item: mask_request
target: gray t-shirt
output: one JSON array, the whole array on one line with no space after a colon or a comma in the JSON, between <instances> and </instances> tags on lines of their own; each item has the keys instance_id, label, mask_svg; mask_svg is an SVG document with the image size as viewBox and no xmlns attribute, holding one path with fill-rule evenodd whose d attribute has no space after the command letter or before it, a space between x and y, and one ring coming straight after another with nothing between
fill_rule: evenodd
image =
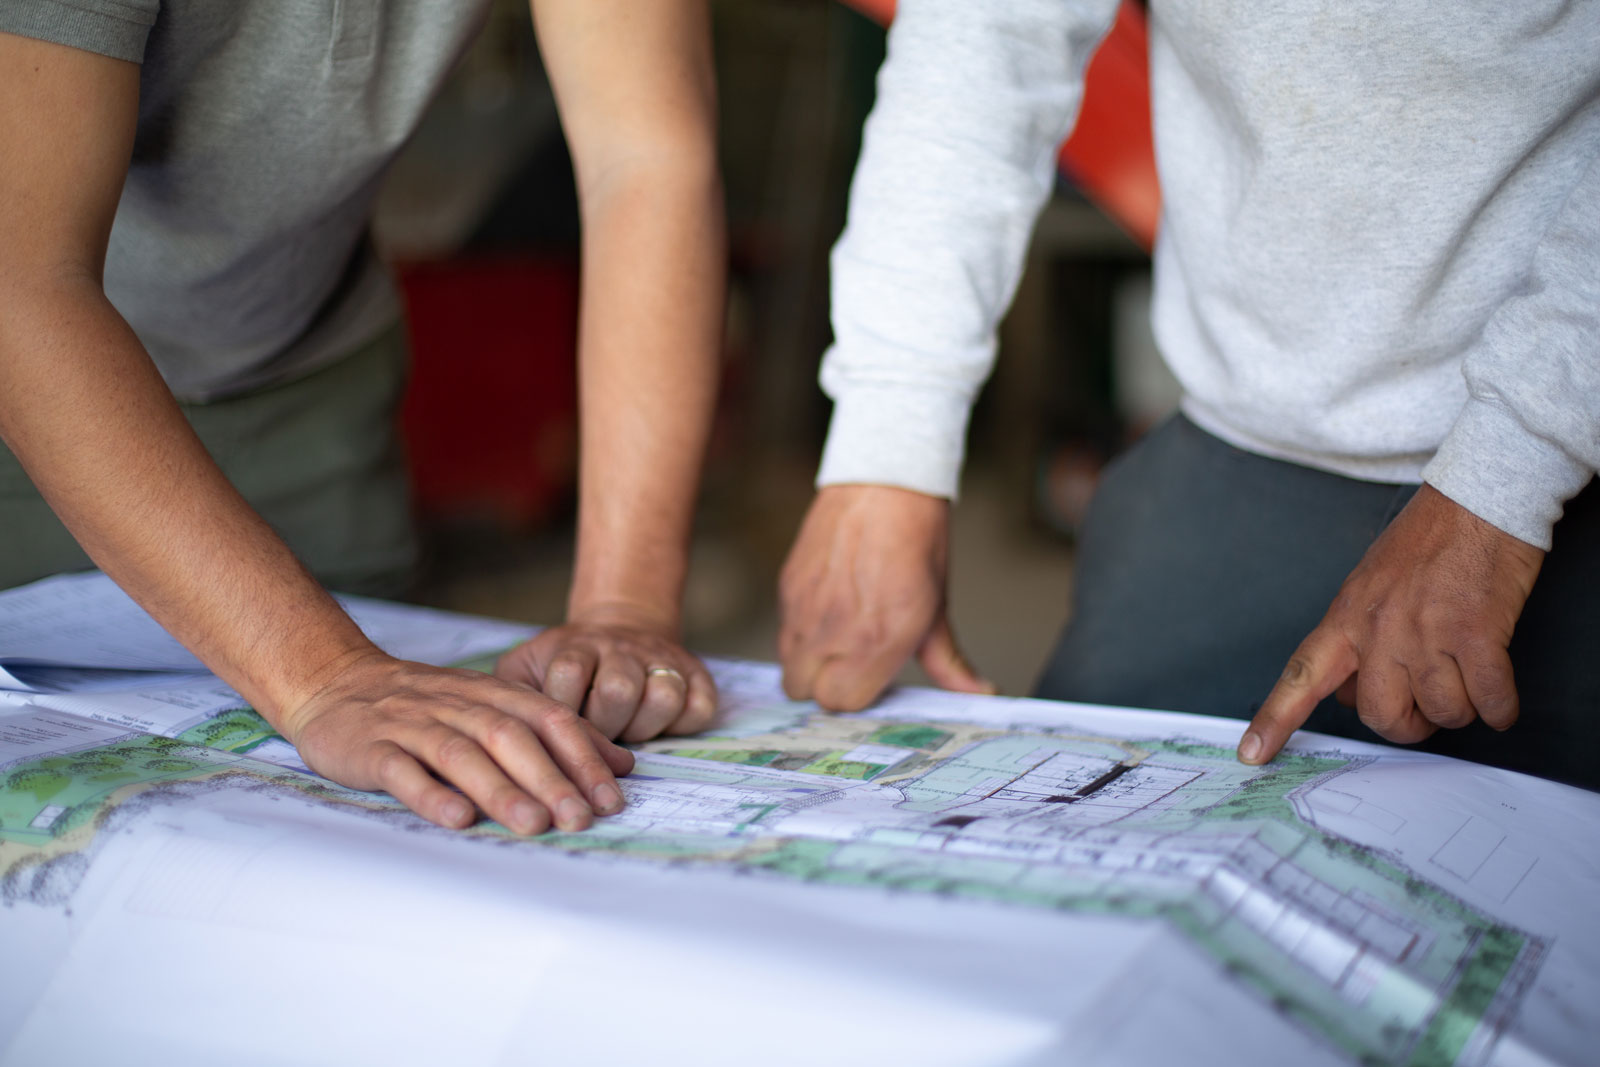
<instances>
[{"instance_id":1,"label":"gray t-shirt","mask_svg":"<svg viewBox=\"0 0 1600 1067\"><path fill-rule=\"evenodd\" d=\"M185 400L208 400L300 376L349 352L393 322L399 311L393 286L366 240L372 204L383 170L412 132L438 86L480 25L489 0L7 0L0 4L0 30L142 63L138 126L130 167L110 237L105 270L105 293L139 336L176 395Z\"/></svg>"}]
</instances>

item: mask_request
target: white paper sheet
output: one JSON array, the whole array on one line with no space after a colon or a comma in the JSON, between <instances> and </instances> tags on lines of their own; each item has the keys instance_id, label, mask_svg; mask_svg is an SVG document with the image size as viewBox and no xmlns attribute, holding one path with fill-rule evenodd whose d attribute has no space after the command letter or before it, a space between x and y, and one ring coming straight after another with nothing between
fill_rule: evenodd
<instances>
[{"instance_id":1,"label":"white paper sheet","mask_svg":"<svg viewBox=\"0 0 1600 1067\"><path fill-rule=\"evenodd\" d=\"M1600 795L1519 775L1391 748L1301 734L1272 767L1242 768L1229 755L1238 723L1161 713L902 690L863 716L828 717L783 698L772 666L716 662L724 711L706 736L652 742L624 786L629 808L587 833L518 841L489 826L462 835L428 827L385 798L339 790L293 770L292 752L230 709L183 724L128 712L147 690L0 697L0 1065L111 1060L132 1043L165 1063L319 1063L566 1062L593 1056L685 1062L997 1064L1352 1063L1361 1058L1466 1064L1585 1064L1600 1038L1600 926L1591 917L1600 882ZM448 628L472 642L503 625L451 617ZM412 609L390 608L392 624L409 631ZM74 718L63 700L106 721Z\"/></svg>"},{"instance_id":2,"label":"white paper sheet","mask_svg":"<svg viewBox=\"0 0 1600 1067\"><path fill-rule=\"evenodd\" d=\"M45 692L81 692L125 688L135 683L124 672L208 673L207 668L101 572L89 572L50 578L0 593L0 689ZM474 618L467 623L457 614L344 595L337 598L370 639L393 656L442 666L503 650L537 630L524 624ZM164 684L184 687L192 678L175 678Z\"/></svg>"}]
</instances>

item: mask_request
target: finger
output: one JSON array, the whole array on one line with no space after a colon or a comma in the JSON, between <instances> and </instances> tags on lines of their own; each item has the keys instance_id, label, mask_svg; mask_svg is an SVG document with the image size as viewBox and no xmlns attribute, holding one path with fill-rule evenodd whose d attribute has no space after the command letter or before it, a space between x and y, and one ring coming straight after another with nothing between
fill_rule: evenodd
<instances>
[{"instance_id":1,"label":"finger","mask_svg":"<svg viewBox=\"0 0 1600 1067\"><path fill-rule=\"evenodd\" d=\"M1507 730L1519 717L1520 705L1510 656L1505 648L1492 645L1459 652L1456 657L1465 689L1472 704L1483 721L1496 730Z\"/></svg>"},{"instance_id":2,"label":"finger","mask_svg":"<svg viewBox=\"0 0 1600 1067\"><path fill-rule=\"evenodd\" d=\"M993 696L998 690L993 683L981 677L974 671L957 645L947 617L942 614L918 652L919 662L932 681L940 688L953 691Z\"/></svg>"},{"instance_id":3,"label":"finger","mask_svg":"<svg viewBox=\"0 0 1600 1067\"><path fill-rule=\"evenodd\" d=\"M827 655L822 643L814 635L789 622L786 616L779 638L779 652L782 669L782 686L787 697L792 700L806 700L812 697L817 675Z\"/></svg>"},{"instance_id":4,"label":"finger","mask_svg":"<svg viewBox=\"0 0 1600 1067\"><path fill-rule=\"evenodd\" d=\"M621 777L631 772L635 764L635 758L629 750L618 745L606 737L586 719L580 719L590 742L615 776Z\"/></svg>"},{"instance_id":5,"label":"finger","mask_svg":"<svg viewBox=\"0 0 1600 1067\"><path fill-rule=\"evenodd\" d=\"M631 721L626 724L621 736L627 743L639 743L658 736L668 725L680 716L686 702L688 691L688 681L674 669L672 674L663 672L647 673L643 693Z\"/></svg>"},{"instance_id":6,"label":"finger","mask_svg":"<svg viewBox=\"0 0 1600 1067\"><path fill-rule=\"evenodd\" d=\"M821 707L830 712L853 712L862 710L877 699L909 657L911 649L901 644L872 654L840 655L827 658L817 673L813 696Z\"/></svg>"},{"instance_id":7,"label":"finger","mask_svg":"<svg viewBox=\"0 0 1600 1067\"><path fill-rule=\"evenodd\" d=\"M1245 764L1258 765L1273 759L1296 729L1303 725L1317 704L1354 672L1360 664L1356 651L1349 641L1324 623L1313 631L1293 654L1278 681L1252 720L1238 746L1238 758Z\"/></svg>"},{"instance_id":8,"label":"finger","mask_svg":"<svg viewBox=\"0 0 1600 1067\"><path fill-rule=\"evenodd\" d=\"M472 720L471 735L513 781L552 813L555 824L564 831L573 832L585 829L592 824L593 809L580 788L565 775L530 726L519 717L484 708ZM550 705L562 715L572 716L570 710L560 705Z\"/></svg>"},{"instance_id":9,"label":"finger","mask_svg":"<svg viewBox=\"0 0 1600 1067\"><path fill-rule=\"evenodd\" d=\"M588 807L601 815L614 813L624 806L623 796L612 771L612 759L631 770L633 757L602 736L597 739L598 728L580 718L567 707L559 705L529 706L522 707L519 716L531 725L543 745L543 749L559 768L559 775L534 793L542 799L546 797L545 788L553 795L565 796L568 790L575 789L588 799ZM617 754L603 757L601 752L610 749Z\"/></svg>"},{"instance_id":10,"label":"finger","mask_svg":"<svg viewBox=\"0 0 1600 1067\"><path fill-rule=\"evenodd\" d=\"M718 708L716 685L709 673L702 668L691 668L688 676L689 690L682 713L665 730L665 734L678 735L699 733L711 727L715 720Z\"/></svg>"},{"instance_id":11,"label":"finger","mask_svg":"<svg viewBox=\"0 0 1600 1067\"><path fill-rule=\"evenodd\" d=\"M1418 709L1412 679L1405 666L1392 660L1385 662L1369 659L1360 672L1357 708L1360 720L1387 740L1401 744L1415 743L1432 734L1437 729Z\"/></svg>"},{"instance_id":12,"label":"finger","mask_svg":"<svg viewBox=\"0 0 1600 1067\"><path fill-rule=\"evenodd\" d=\"M404 747L442 778L460 788L481 810L513 832L523 835L538 834L550 826L550 812L511 781L477 741L467 735L446 727L441 726L410 737Z\"/></svg>"},{"instance_id":13,"label":"finger","mask_svg":"<svg viewBox=\"0 0 1600 1067\"><path fill-rule=\"evenodd\" d=\"M1421 715L1434 726L1449 729L1460 729L1476 720L1477 714L1467 693L1457 662L1449 656L1437 653L1412 675L1412 688L1414 700Z\"/></svg>"},{"instance_id":14,"label":"finger","mask_svg":"<svg viewBox=\"0 0 1600 1067\"><path fill-rule=\"evenodd\" d=\"M1335 693L1335 698L1343 705L1352 709L1357 706L1358 696L1359 672L1352 675L1341 684Z\"/></svg>"},{"instance_id":15,"label":"finger","mask_svg":"<svg viewBox=\"0 0 1600 1067\"><path fill-rule=\"evenodd\" d=\"M631 656L615 654L603 657L595 672L590 690L581 711L584 717L590 720L608 737L615 738L622 734L636 716L645 690L645 674L643 666Z\"/></svg>"},{"instance_id":16,"label":"finger","mask_svg":"<svg viewBox=\"0 0 1600 1067\"><path fill-rule=\"evenodd\" d=\"M581 712L594 676L597 657L591 649L580 647L567 647L554 656L545 670L543 691L546 696L567 706L576 712Z\"/></svg>"},{"instance_id":17,"label":"finger","mask_svg":"<svg viewBox=\"0 0 1600 1067\"><path fill-rule=\"evenodd\" d=\"M408 808L437 825L451 829L462 829L472 824L477 813L470 802L429 774L417 760L392 741L378 741L369 747L370 778Z\"/></svg>"}]
</instances>

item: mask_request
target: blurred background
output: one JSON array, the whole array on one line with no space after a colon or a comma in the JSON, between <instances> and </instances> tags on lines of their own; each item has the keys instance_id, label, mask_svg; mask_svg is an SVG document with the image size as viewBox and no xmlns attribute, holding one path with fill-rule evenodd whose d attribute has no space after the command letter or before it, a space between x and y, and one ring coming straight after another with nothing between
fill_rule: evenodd
<instances>
[{"instance_id":1,"label":"blurred background","mask_svg":"<svg viewBox=\"0 0 1600 1067\"><path fill-rule=\"evenodd\" d=\"M429 555L418 599L437 606L540 623L562 619L573 548L576 442L575 355L578 221L570 164L523 0L503 0L390 177L380 200L376 238L402 281L416 362L404 419ZM686 606L686 641L701 653L775 660L777 574L811 495L830 405L815 384L819 360L829 341L827 255L843 227L849 183L885 42L883 0L716 0L713 5L721 114L720 145L729 223L729 296L720 409L699 506ZM974 416L961 498L954 511L951 611L956 631L972 662L1010 694L1027 694L1069 610L1074 530L1105 459L1174 407L1178 395L1149 338L1149 242L1158 209L1150 158L1141 12L1131 1L1091 71L1090 98L1053 196L1036 230L1020 292L1002 328L999 363Z\"/></svg>"}]
</instances>

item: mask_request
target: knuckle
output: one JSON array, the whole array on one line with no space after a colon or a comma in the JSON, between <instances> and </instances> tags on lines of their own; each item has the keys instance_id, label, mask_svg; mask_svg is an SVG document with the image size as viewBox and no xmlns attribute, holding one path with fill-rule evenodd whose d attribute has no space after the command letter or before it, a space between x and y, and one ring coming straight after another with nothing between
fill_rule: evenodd
<instances>
[{"instance_id":1,"label":"knuckle","mask_svg":"<svg viewBox=\"0 0 1600 1067\"><path fill-rule=\"evenodd\" d=\"M561 703L552 701L541 703L536 712L537 721L544 727L550 729L566 729L576 727L581 718L575 710Z\"/></svg>"},{"instance_id":2,"label":"knuckle","mask_svg":"<svg viewBox=\"0 0 1600 1067\"><path fill-rule=\"evenodd\" d=\"M576 740L564 746L562 751L566 764L572 767L574 778L590 778L608 773L608 769L595 741L586 736L581 742Z\"/></svg>"},{"instance_id":3,"label":"knuckle","mask_svg":"<svg viewBox=\"0 0 1600 1067\"><path fill-rule=\"evenodd\" d=\"M1423 703L1419 703L1418 708L1423 718L1436 725L1448 729L1456 729L1469 725L1476 717L1476 713L1471 706L1459 701L1443 701L1430 699Z\"/></svg>"},{"instance_id":4,"label":"knuckle","mask_svg":"<svg viewBox=\"0 0 1600 1067\"><path fill-rule=\"evenodd\" d=\"M478 749L477 744L467 737L457 734L440 741L436 749L436 758L441 768L459 768L471 762Z\"/></svg>"},{"instance_id":5,"label":"knuckle","mask_svg":"<svg viewBox=\"0 0 1600 1067\"><path fill-rule=\"evenodd\" d=\"M556 662L551 665L545 676L545 688L552 690L575 688L581 685L584 678L582 670L576 665L569 662Z\"/></svg>"},{"instance_id":6,"label":"knuckle","mask_svg":"<svg viewBox=\"0 0 1600 1067\"><path fill-rule=\"evenodd\" d=\"M636 702L639 696L639 685L632 678L619 674L607 674L596 680L593 688L596 695L602 702L616 704Z\"/></svg>"},{"instance_id":7,"label":"knuckle","mask_svg":"<svg viewBox=\"0 0 1600 1067\"><path fill-rule=\"evenodd\" d=\"M397 747L387 747L377 757L374 767L374 771L379 781L388 784L400 781L412 760L409 756Z\"/></svg>"},{"instance_id":8,"label":"knuckle","mask_svg":"<svg viewBox=\"0 0 1600 1067\"><path fill-rule=\"evenodd\" d=\"M490 722L484 732L486 742L497 749L516 745L525 741L530 732L525 724L508 715L499 715Z\"/></svg>"},{"instance_id":9,"label":"knuckle","mask_svg":"<svg viewBox=\"0 0 1600 1067\"><path fill-rule=\"evenodd\" d=\"M1415 687L1418 693L1430 697L1446 699L1449 691L1444 670L1436 663L1431 663L1415 671Z\"/></svg>"},{"instance_id":10,"label":"knuckle","mask_svg":"<svg viewBox=\"0 0 1600 1067\"><path fill-rule=\"evenodd\" d=\"M1403 710L1370 697L1358 701L1357 714L1360 721L1377 732L1382 733L1403 714Z\"/></svg>"},{"instance_id":11,"label":"knuckle","mask_svg":"<svg viewBox=\"0 0 1600 1067\"><path fill-rule=\"evenodd\" d=\"M1313 676L1313 667L1309 660L1297 652L1286 664L1280 676L1279 683L1289 688L1296 689L1303 688L1309 685Z\"/></svg>"}]
</instances>

